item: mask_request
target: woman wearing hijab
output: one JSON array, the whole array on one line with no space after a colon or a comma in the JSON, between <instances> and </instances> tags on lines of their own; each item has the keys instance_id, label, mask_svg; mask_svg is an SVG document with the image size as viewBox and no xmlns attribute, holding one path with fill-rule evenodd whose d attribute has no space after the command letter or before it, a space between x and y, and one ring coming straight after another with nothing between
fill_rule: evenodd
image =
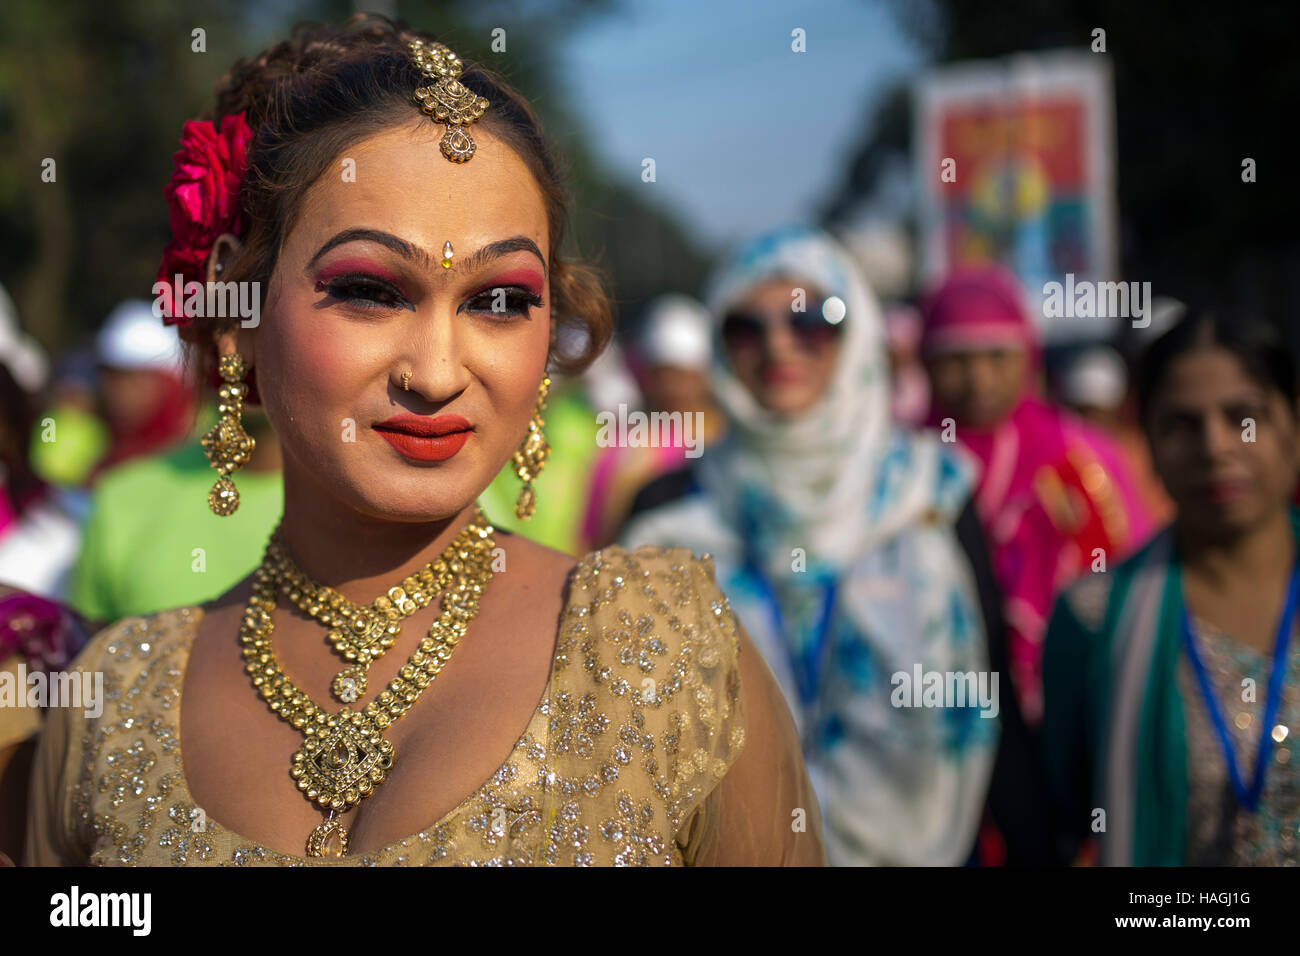
<instances>
[{"instance_id":1,"label":"woman wearing hijab","mask_svg":"<svg viewBox=\"0 0 1300 956\"><path fill-rule=\"evenodd\" d=\"M1038 397L1037 380L1041 362L1041 345L1015 277L998 266L959 270L928 294L921 305L925 323L922 350L934 391L929 424L974 454L982 465L975 500L1003 596L1012 681L1027 722L1037 726L1042 714L1041 665L1042 643L1052 599L1063 586L1082 573L1103 571L1148 536L1152 526L1121 454L1107 437Z\"/></svg>"},{"instance_id":2,"label":"woman wearing hijab","mask_svg":"<svg viewBox=\"0 0 1300 956\"><path fill-rule=\"evenodd\" d=\"M793 228L764 237L744 247L716 279L707 303L715 320L715 389L728 421L727 439L705 451L688 476L674 478L684 495L634 515L622 543L677 545L713 555L721 586L775 673L794 715L821 808L829 861L834 865L954 865L968 860L984 806L998 738L997 694L959 706L947 698L922 706L916 674L991 676L976 578L955 527L973 488L974 470L958 450L930 435L902 431L890 422L890 393L882 316L871 291L842 247L822 232ZM642 497L663 502L664 495L652 485Z\"/></svg>"}]
</instances>

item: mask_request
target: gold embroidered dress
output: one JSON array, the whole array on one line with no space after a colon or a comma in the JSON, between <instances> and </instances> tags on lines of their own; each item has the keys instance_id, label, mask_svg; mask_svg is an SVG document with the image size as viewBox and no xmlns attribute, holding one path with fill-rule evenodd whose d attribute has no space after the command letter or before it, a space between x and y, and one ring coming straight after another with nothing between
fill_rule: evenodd
<instances>
[{"instance_id":1,"label":"gold embroidered dress","mask_svg":"<svg viewBox=\"0 0 1300 956\"><path fill-rule=\"evenodd\" d=\"M194 605L122 620L97 634L73 666L104 673L105 707L97 719L71 708L50 712L33 769L25 864L34 865L595 865L820 864L824 861L819 810L802 761L791 718L772 678L747 680L741 707L741 671L753 676L754 661L744 662L732 610L714 580L712 562L682 549L605 549L585 556L575 570L544 695L504 765L454 809L414 834L370 853L330 859L285 855L242 837L197 811L187 788L178 730L181 693L190 646L204 610ZM748 766L772 771L762 779L731 769L746 748L752 751ZM248 706L265 706L250 686Z\"/></svg>"}]
</instances>

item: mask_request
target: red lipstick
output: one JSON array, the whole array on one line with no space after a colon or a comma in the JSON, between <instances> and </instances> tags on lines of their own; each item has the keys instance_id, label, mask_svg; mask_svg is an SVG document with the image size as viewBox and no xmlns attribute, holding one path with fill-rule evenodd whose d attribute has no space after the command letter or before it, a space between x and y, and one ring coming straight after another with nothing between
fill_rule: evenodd
<instances>
[{"instance_id":1,"label":"red lipstick","mask_svg":"<svg viewBox=\"0 0 1300 956\"><path fill-rule=\"evenodd\" d=\"M408 414L393 417L372 426L393 447L408 458L421 461L441 461L453 457L463 446L473 430L472 425L465 418L455 415L441 415L433 418Z\"/></svg>"},{"instance_id":2,"label":"red lipstick","mask_svg":"<svg viewBox=\"0 0 1300 956\"><path fill-rule=\"evenodd\" d=\"M803 384L804 376L798 368L790 365L772 364L762 368L762 377L765 384L774 386Z\"/></svg>"},{"instance_id":3,"label":"red lipstick","mask_svg":"<svg viewBox=\"0 0 1300 956\"><path fill-rule=\"evenodd\" d=\"M1211 481L1206 487L1207 496L1216 505L1222 506L1234 503L1249 493L1250 487L1246 481L1226 479L1225 480Z\"/></svg>"}]
</instances>

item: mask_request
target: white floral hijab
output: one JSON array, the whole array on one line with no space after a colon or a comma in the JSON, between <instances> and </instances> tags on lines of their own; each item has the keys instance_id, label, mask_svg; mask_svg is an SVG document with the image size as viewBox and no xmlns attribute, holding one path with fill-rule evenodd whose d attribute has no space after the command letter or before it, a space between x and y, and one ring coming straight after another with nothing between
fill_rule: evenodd
<instances>
[{"instance_id":1,"label":"white floral hijab","mask_svg":"<svg viewBox=\"0 0 1300 956\"><path fill-rule=\"evenodd\" d=\"M803 743L805 759L818 796L831 864L953 865L965 862L980 820L995 752L997 720L983 718L972 708L897 707L892 702L892 676L900 672L987 672L986 641L971 570L954 532L953 522L973 490L974 468L954 444L943 444L935 433L908 432L891 424L884 332L880 309L848 253L822 231L789 228L748 244L722 269L707 298L717 339L714 386L731 423L723 444L705 448L698 465L699 492L641 514L625 530L621 543L683 546L715 557L718 580L786 697ZM798 419L782 420L764 411L730 369L720 339L721 316L757 282L779 276L820 295L841 297L846 307L840 353L824 398Z\"/></svg>"},{"instance_id":2,"label":"white floral hijab","mask_svg":"<svg viewBox=\"0 0 1300 956\"><path fill-rule=\"evenodd\" d=\"M705 300L715 320L714 381L719 400L730 420L729 438L721 445L705 451L700 463L701 482L722 508L729 525L742 528L757 519L772 551L771 573L789 573L790 549L798 548L828 567L841 568L915 519L929 503L924 488L901 481L878 501L877 475L891 434L889 380L883 312L849 253L825 232L808 228L790 228L761 237L740 249L714 280ZM818 295L838 297L845 305L840 353L830 384L819 403L798 419L782 419L763 409L730 368L721 336L722 316L757 283L775 277L807 283L809 303Z\"/></svg>"}]
</instances>

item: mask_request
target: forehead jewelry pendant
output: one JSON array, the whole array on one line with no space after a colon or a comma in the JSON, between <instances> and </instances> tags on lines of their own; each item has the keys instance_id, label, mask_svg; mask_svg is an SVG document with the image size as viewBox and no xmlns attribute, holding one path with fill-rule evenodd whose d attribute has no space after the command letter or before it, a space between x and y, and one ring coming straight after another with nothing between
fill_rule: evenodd
<instances>
[{"instance_id":1,"label":"forehead jewelry pendant","mask_svg":"<svg viewBox=\"0 0 1300 956\"><path fill-rule=\"evenodd\" d=\"M446 131L440 142L440 149L447 159L456 163L464 163L474 155L476 145L466 128L482 116L491 103L486 98L476 95L457 79L462 73L462 62L456 54L441 43L425 44L417 39L408 45L415 65L432 84L415 89L414 99L423 111L435 120L446 124Z\"/></svg>"},{"instance_id":2,"label":"forehead jewelry pendant","mask_svg":"<svg viewBox=\"0 0 1300 956\"><path fill-rule=\"evenodd\" d=\"M449 240L444 243L443 256L441 262L442 268L450 268L452 264L452 259L454 255L454 251L452 245Z\"/></svg>"}]
</instances>

